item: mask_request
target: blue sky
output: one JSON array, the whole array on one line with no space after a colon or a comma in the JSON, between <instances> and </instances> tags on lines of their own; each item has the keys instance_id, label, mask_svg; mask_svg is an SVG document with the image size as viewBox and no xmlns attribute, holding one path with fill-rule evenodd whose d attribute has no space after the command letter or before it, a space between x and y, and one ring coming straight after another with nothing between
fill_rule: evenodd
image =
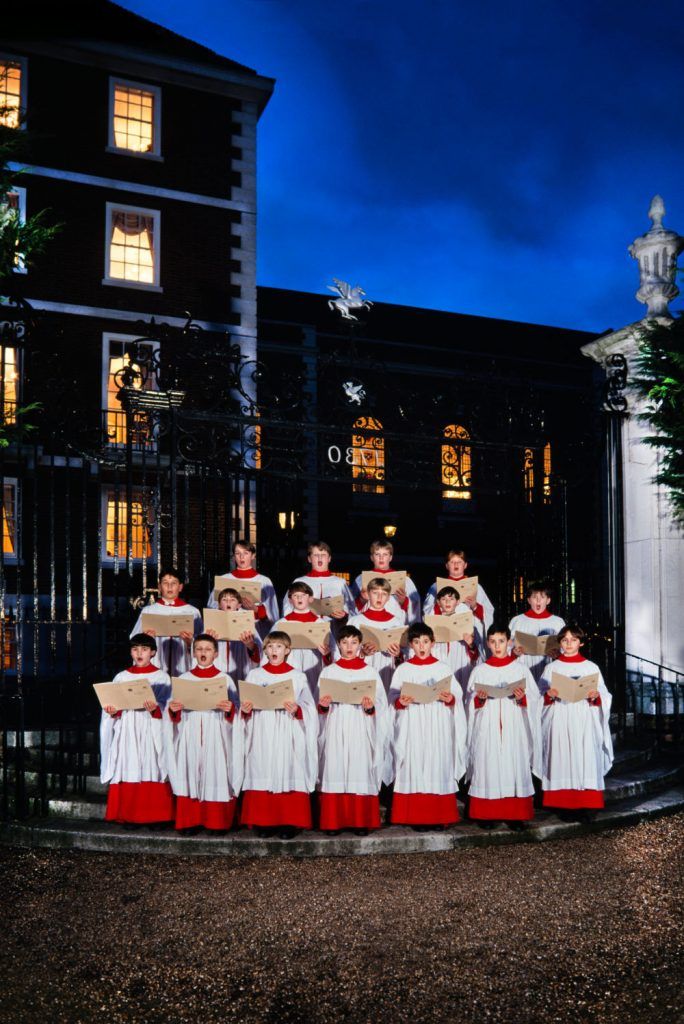
<instances>
[{"instance_id":1,"label":"blue sky","mask_svg":"<svg viewBox=\"0 0 684 1024\"><path fill-rule=\"evenodd\" d=\"M684 16L680 5L670 0L652 6L634 2L530 0L466 3L461 0L348 0L334 5L321 0L120 0L122 5L277 79L275 93L259 124L259 198L258 283L322 293L333 276L361 283L371 299L597 331L620 327L641 317L646 309L634 300L639 274L626 246L649 227L647 211L653 193L662 193L667 209L665 224L684 233Z\"/></svg>"}]
</instances>

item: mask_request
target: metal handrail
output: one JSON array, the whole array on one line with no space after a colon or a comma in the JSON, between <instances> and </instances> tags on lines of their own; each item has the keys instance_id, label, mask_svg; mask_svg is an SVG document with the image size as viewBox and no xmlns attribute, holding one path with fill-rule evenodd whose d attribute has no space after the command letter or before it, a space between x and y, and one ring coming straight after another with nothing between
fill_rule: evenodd
<instances>
[{"instance_id":1,"label":"metal handrail","mask_svg":"<svg viewBox=\"0 0 684 1024\"><path fill-rule=\"evenodd\" d=\"M623 653L625 658L631 658L635 660L655 667L662 671L670 673L673 675L681 677L681 678L684 683L684 670L678 670L654 661L650 659L624 651Z\"/></svg>"}]
</instances>

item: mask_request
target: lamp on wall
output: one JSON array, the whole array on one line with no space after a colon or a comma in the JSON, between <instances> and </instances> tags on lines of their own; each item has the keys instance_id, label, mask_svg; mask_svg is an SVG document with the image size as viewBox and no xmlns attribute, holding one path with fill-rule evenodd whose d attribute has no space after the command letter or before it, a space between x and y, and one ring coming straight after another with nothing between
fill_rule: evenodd
<instances>
[{"instance_id":1,"label":"lamp on wall","mask_svg":"<svg viewBox=\"0 0 684 1024\"><path fill-rule=\"evenodd\" d=\"M387 524L383 526L383 531L386 538L390 539L394 537L397 531L397 525L393 524Z\"/></svg>"}]
</instances>

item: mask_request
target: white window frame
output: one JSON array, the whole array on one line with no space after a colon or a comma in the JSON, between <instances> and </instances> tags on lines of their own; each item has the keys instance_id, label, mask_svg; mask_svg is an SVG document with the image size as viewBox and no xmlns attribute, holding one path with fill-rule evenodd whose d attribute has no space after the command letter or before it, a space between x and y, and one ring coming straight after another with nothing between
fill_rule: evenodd
<instances>
[{"instance_id":1,"label":"white window frame","mask_svg":"<svg viewBox=\"0 0 684 1024\"><path fill-rule=\"evenodd\" d=\"M164 161L161 152L161 115L162 93L161 88L147 83L133 81L116 76L109 77L108 130L108 143L106 152L138 158ZM117 85L129 88L139 89L153 94L153 149L148 152L140 152L116 145L114 127L114 101L115 89Z\"/></svg>"},{"instance_id":2,"label":"white window frame","mask_svg":"<svg viewBox=\"0 0 684 1024\"><path fill-rule=\"evenodd\" d=\"M14 186L10 189L8 194L17 193L19 202L18 204L19 222L22 225L26 223L26 213L27 193L26 188L18 186ZM27 268L21 253L18 253L18 263L13 267L13 273L27 273Z\"/></svg>"},{"instance_id":3,"label":"white window frame","mask_svg":"<svg viewBox=\"0 0 684 1024\"><path fill-rule=\"evenodd\" d=\"M19 504L18 503L18 478L5 476L2 480L2 486L12 486L14 493L14 514L15 537L18 538L17 524ZM2 560L4 565L15 565L19 563L20 555L18 540L15 540L15 554L2 554ZM3 515L4 513L4 492L3 492L2 499Z\"/></svg>"},{"instance_id":4,"label":"white window frame","mask_svg":"<svg viewBox=\"0 0 684 1024\"><path fill-rule=\"evenodd\" d=\"M125 566L127 559L127 551L122 549L118 555L110 555L107 551L107 520L108 502L110 497L114 498L116 494L116 488L110 485L102 485L100 513L101 531L101 563L106 567ZM145 560L151 565L156 559L157 537L156 531L152 537L150 554L147 558L132 556L131 561L137 564L142 564ZM126 487L119 487L119 501L125 501ZM133 501L137 500L141 488L134 488L132 493Z\"/></svg>"},{"instance_id":5,"label":"white window frame","mask_svg":"<svg viewBox=\"0 0 684 1024\"><path fill-rule=\"evenodd\" d=\"M106 202L104 246L104 276L101 283L108 286L139 289L161 293L163 289L160 284L161 220L161 211L113 202ZM155 255L153 266L154 278L153 283L141 282L109 277L112 216L114 211L152 216L154 223L154 233Z\"/></svg>"},{"instance_id":6,"label":"white window frame","mask_svg":"<svg viewBox=\"0 0 684 1024\"><path fill-rule=\"evenodd\" d=\"M155 353L159 352L160 343L156 340L141 339L138 335L134 335L111 332L103 332L102 339L102 364L101 405L102 413L105 418L108 410L108 393L109 367L111 352L111 343L127 343L138 341L152 349ZM106 447L120 447L114 442L110 442ZM156 385L151 390L157 390ZM153 450L150 444L149 452Z\"/></svg>"},{"instance_id":7,"label":"white window frame","mask_svg":"<svg viewBox=\"0 0 684 1024\"><path fill-rule=\"evenodd\" d=\"M21 69L20 82L20 115L23 115L23 120L20 121L19 130L26 130L27 98L28 64L27 58L21 55L4 52L0 52L0 62L6 61L19 64Z\"/></svg>"}]
</instances>

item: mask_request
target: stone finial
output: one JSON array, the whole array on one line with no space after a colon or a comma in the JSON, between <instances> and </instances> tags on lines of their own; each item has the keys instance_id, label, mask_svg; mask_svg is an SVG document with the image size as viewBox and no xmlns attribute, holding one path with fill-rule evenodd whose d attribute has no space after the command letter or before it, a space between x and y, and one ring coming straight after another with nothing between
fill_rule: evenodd
<instances>
[{"instance_id":1,"label":"stone finial","mask_svg":"<svg viewBox=\"0 0 684 1024\"><path fill-rule=\"evenodd\" d=\"M659 318L673 319L667 305L680 293L675 283L677 255L684 249L684 238L673 231L664 228L662 222L666 211L662 197L656 194L651 202L648 214L653 226L643 235L638 237L629 248L629 253L639 262L640 278L640 287L635 297L647 306L646 319Z\"/></svg>"}]
</instances>

